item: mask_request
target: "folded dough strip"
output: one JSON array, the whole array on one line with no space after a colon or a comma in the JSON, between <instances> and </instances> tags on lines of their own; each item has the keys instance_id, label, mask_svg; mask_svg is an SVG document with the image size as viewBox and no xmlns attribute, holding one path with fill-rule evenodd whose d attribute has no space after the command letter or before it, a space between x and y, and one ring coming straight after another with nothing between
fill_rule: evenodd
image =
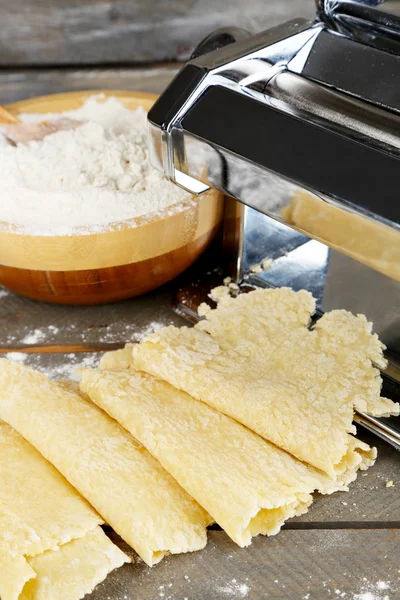
<instances>
[{"instance_id":1,"label":"folded dough strip","mask_svg":"<svg viewBox=\"0 0 400 600\"><path fill-rule=\"evenodd\" d=\"M25 440L6 423L0 422L0 595L4 600L78 600L88 593L114 569L129 561L128 557L111 542L99 525L102 521L99 516L53 466L49 463Z\"/></svg>"},{"instance_id":2,"label":"folded dough strip","mask_svg":"<svg viewBox=\"0 0 400 600\"><path fill-rule=\"evenodd\" d=\"M118 547L113 544L99 526L82 538L74 539L69 543L61 546L58 552L49 551L27 560L36 573L36 578L29 581L24 587L19 600L70 600L79 599L92 592L97 584L104 580L109 572L130 560Z\"/></svg>"},{"instance_id":3,"label":"folded dough strip","mask_svg":"<svg viewBox=\"0 0 400 600\"><path fill-rule=\"evenodd\" d=\"M11 361L0 360L0 385L2 392L0 399L0 417L22 434L32 445L36 447L95 508L123 539L134 548L148 565L156 564L167 552L176 553L198 550L205 546L207 533L206 527L211 517L191 498L161 466L142 445L137 442L117 423L97 407L80 395L50 380L44 375Z\"/></svg>"},{"instance_id":4,"label":"folded dough strip","mask_svg":"<svg viewBox=\"0 0 400 600\"><path fill-rule=\"evenodd\" d=\"M352 421L355 408L374 415L398 414L399 405L380 397L381 380L379 371L374 365L384 368L383 346L371 331L371 324L362 316L357 317L345 311L333 311L324 315L313 329L307 328L315 308L315 301L307 291L295 292L286 288L253 291L235 298L223 298L214 311L202 305L202 313L206 318L193 328L167 327L159 330L132 348L134 366L166 381L230 416L303 461L347 483L355 478L355 471L373 463L374 451L359 447L350 434L356 431Z\"/></svg>"},{"instance_id":5,"label":"folded dough strip","mask_svg":"<svg viewBox=\"0 0 400 600\"><path fill-rule=\"evenodd\" d=\"M92 400L120 423L153 454L190 495L198 501L237 544L244 547L251 542L251 538L259 533L271 535L277 533L286 519L306 512L312 500L311 494L316 488L328 493L337 490L338 486L325 475L297 460L232 419L164 382L144 373L83 370L81 388ZM123 360L123 353L117 352L111 359L118 369L118 357ZM110 363L110 357L104 361Z\"/></svg>"}]
</instances>

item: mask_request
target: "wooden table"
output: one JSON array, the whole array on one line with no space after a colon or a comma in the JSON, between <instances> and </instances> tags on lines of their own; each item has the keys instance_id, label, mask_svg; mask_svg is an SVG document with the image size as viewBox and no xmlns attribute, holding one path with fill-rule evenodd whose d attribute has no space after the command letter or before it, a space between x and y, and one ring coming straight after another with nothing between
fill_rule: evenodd
<instances>
[{"instance_id":1,"label":"wooden table","mask_svg":"<svg viewBox=\"0 0 400 600\"><path fill-rule=\"evenodd\" d=\"M308 514L289 521L281 533L273 538L257 537L249 548L241 549L234 545L223 532L216 529L210 531L208 547L200 553L168 557L152 570L137 560L110 575L91 597L95 600L220 600L232 598L246 598L253 600L312 600L339 599L352 600L399 599L400 497L399 454L389 446L365 433L361 433L362 439L377 446L379 454L376 466L358 477L348 493L317 497ZM56 377L71 376L74 367L81 365L94 366L104 350L138 338L154 326L171 323L180 325L184 321L171 311L170 297L180 284L176 282L147 296L112 305L95 307L68 307L42 304L19 297L0 289L0 343L2 353L18 351L13 357ZM155 68L98 70L36 70L0 73L0 101L9 101L28 96L70 89L126 88L147 91L161 91L177 69L173 64ZM394 480L394 487L385 487L388 480Z\"/></svg>"},{"instance_id":2,"label":"wooden table","mask_svg":"<svg viewBox=\"0 0 400 600\"><path fill-rule=\"evenodd\" d=\"M378 460L373 468L359 476L348 493L337 493L331 496L317 496L308 514L289 521L281 533L273 538L257 537L248 549L239 549L221 530L210 530L208 547L199 553L169 557L152 569L138 561L113 573L92 595L93 600L185 600L221 600L230 598L306 600L345 599L368 600L386 598L400 599L399 564L400 533L399 454L388 445L361 432L362 439L378 446ZM55 377L70 377L78 365L95 366L103 350L140 338L148 330L163 324L181 324L185 322L170 309L171 297L180 284L176 281L160 290L143 297L111 305L92 307L71 307L42 304L0 290L0 335L2 352L19 352L14 357ZM394 487L385 487L388 480L394 480Z\"/></svg>"}]
</instances>

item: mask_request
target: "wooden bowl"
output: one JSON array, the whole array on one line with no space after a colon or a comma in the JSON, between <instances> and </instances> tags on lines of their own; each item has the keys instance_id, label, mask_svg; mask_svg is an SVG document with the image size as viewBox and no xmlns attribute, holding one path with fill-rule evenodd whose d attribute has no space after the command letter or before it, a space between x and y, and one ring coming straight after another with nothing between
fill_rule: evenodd
<instances>
[{"instance_id":1,"label":"wooden bowl","mask_svg":"<svg viewBox=\"0 0 400 600\"><path fill-rule=\"evenodd\" d=\"M223 198L220 193L213 190L198 196L189 196L174 213L171 206L156 217L140 217L113 224L107 231L85 234L76 233L66 236L36 236L12 230L9 224L0 223L0 284L19 294L35 299L54 303L75 304L94 304L114 301L131 297L145 293L171 280L191 265L209 244L217 232L222 218ZM153 94L119 91L91 91L50 95L22 101L8 106L9 111L17 115L22 112L40 113L57 112L79 108L90 95L103 92L106 96L117 96L126 107L134 109L141 105L147 111L158 96Z\"/></svg>"}]
</instances>

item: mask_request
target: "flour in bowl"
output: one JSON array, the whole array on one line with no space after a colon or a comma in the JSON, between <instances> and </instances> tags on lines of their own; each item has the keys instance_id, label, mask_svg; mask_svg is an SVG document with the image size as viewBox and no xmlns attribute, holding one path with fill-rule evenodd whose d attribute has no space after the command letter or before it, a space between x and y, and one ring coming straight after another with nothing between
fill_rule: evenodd
<instances>
[{"instance_id":1,"label":"flour in bowl","mask_svg":"<svg viewBox=\"0 0 400 600\"><path fill-rule=\"evenodd\" d=\"M168 181L150 165L148 158L146 113L143 109L129 110L115 97L92 96L78 110L63 112L62 116L83 121L82 125L73 130L59 132L49 135L40 141L33 141L26 145L19 144L15 147L8 145L0 134L0 222L27 233L39 235L66 235L74 232L85 233L107 229L110 224L137 217L157 213L169 207L179 211L179 203L188 198L188 193ZM29 123L60 117L60 113L43 115L33 114L20 115L21 120Z\"/></svg>"}]
</instances>

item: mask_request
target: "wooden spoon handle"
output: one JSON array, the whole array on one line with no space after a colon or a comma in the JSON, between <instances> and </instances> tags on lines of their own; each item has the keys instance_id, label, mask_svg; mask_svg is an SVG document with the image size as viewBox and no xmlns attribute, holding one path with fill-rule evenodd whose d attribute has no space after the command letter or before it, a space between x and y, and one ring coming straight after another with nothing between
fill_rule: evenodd
<instances>
[{"instance_id":1,"label":"wooden spoon handle","mask_svg":"<svg viewBox=\"0 0 400 600\"><path fill-rule=\"evenodd\" d=\"M0 104L0 124L13 124L21 122L12 114L8 111L2 106Z\"/></svg>"}]
</instances>

